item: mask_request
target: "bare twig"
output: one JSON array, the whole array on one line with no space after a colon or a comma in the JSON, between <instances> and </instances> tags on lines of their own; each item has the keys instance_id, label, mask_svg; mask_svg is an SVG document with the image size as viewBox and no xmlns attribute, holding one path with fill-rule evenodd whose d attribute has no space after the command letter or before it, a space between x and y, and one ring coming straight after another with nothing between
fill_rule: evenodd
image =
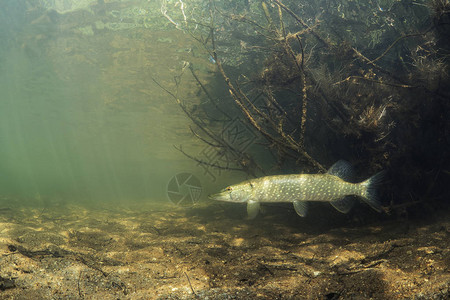
<instances>
[{"instance_id":1,"label":"bare twig","mask_svg":"<svg viewBox=\"0 0 450 300\"><path fill-rule=\"evenodd\" d=\"M187 273L185 271L184 273L187 279L192 292L197 299L198 296L193 288L192 284L191 283L190 279Z\"/></svg>"},{"instance_id":2,"label":"bare twig","mask_svg":"<svg viewBox=\"0 0 450 300\"><path fill-rule=\"evenodd\" d=\"M419 86L415 86L404 84L399 84L388 82L377 80L372 79L360 76L349 76L343 80L340 81L333 84L334 85L339 85L343 83L348 82L353 79L355 79L367 81L375 83L382 85L386 85L391 86L403 88L416 88Z\"/></svg>"},{"instance_id":3,"label":"bare twig","mask_svg":"<svg viewBox=\"0 0 450 300\"><path fill-rule=\"evenodd\" d=\"M193 135L199 139L203 142L210 146L216 148L220 148L224 146L220 144L215 144L208 141L193 130L191 126L189 126L190 129Z\"/></svg>"},{"instance_id":4,"label":"bare twig","mask_svg":"<svg viewBox=\"0 0 450 300\"><path fill-rule=\"evenodd\" d=\"M358 58L363 62L373 67L379 71L387 75L392 78L401 83L404 83L404 80L403 80L391 72L383 68L376 64L365 56L355 48L353 47L351 47L352 52L354 53L357 58Z\"/></svg>"},{"instance_id":5,"label":"bare twig","mask_svg":"<svg viewBox=\"0 0 450 300\"><path fill-rule=\"evenodd\" d=\"M173 93L160 84L156 79L152 78L153 81L161 88L173 98L174 98L176 102L181 108L184 112L192 121L199 128L209 137L213 140L218 144L222 144L225 146L227 146L225 142L214 134L210 130L206 129L206 124L205 124L200 120L196 118L188 111L186 107L178 97Z\"/></svg>"},{"instance_id":6,"label":"bare twig","mask_svg":"<svg viewBox=\"0 0 450 300\"><path fill-rule=\"evenodd\" d=\"M219 169L226 170L240 171L244 171L243 169L239 168L235 168L227 166L223 166L205 161L199 159L187 153L182 149L181 145L178 147L174 145L174 148L181 152L184 155L190 159L195 161L200 164L212 167Z\"/></svg>"},{"instance_id":7,"label":"bare twig","mask_svg":"<svg viewBox=\"0 0 450 300\"><path fill-rule=\"evenodd\" d=\"M299 62L292 48L287 40L284 43L286 51L292 58L298 70L301 75L303 85L302 88L302 105L301 114L300 135L300 139L299 143L302 147L304 144L305 134L306 130L307 106L307 91L306 74L304 70L304 59L303 46L300 40L299 36L297 36L298 43L300 44L301 54L301 61Z\"/></svg>"},{"instance_id":8,"label":"bare twig","mask_svg":"<svg viewBox=\"0 0 450 300\"><path fill-rule=\"evenodd\" d=\"M419 33L415 33L403 35L399 37L389 46L387 48L381 55L374 59L369 62L373 63L379 60L387 54L400 40L411 37L422 36L426 34L435 27L433 25L423 32Z\"/></svg>"},{"instance_id":9,"label":"bare twig","mask_svg":"<svg viewBox=\"0 0 450 300\"><path fill-rule=\"evenodd\" d=\"M82 276L82 270L80 270L77 283L78 292L80 299L84 299L84 295L81 290L80 283Z\"/></svg>"},{"instance_id":10,"label":"bare twig","mask_svg":"<svg viewBox=\"0 0 450 300\"><path fill-rule=\"evenodd\" d=\"M202 83L198 77L195 73L193 69L192 64L189 64L189 69L194 78L197 82L203 91L210 101L215 107L217 110L227 117L228 121L232 119L230 115L223 111L219 106L217 102L210 94Z\"/></svg>"},{"instance_id":11,"label":"bare twig","mask_svg":"<svg viewBox=\"0 0 450 300\"><path fill-rule=\"evenodd\" d=\"M272 0L270 1L274 2L289 14L299 23L304 27L311 32L312 35L323 44L328 47L329 47L329 44L314 30L308 25L297 15L290 9L278 0Z\"/></svg>"}]
</instances>

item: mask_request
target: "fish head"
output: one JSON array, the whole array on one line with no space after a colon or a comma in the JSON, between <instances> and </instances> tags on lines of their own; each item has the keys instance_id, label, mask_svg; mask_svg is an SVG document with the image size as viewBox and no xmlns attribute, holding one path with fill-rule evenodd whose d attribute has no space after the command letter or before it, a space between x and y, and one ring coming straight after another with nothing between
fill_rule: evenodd
<instances>
[{"instance_id":1,"label":"fish head","mask_svg":"<svg viewBox=\"0 0 450 300\"><path fill-rule=\"evenodd\" d=\"M226 187L218 193L209 195L209 199L228 202L240 203L248 201L252 194L253 187L250 183L242 183Z\"/></svg>"}]
</instances>

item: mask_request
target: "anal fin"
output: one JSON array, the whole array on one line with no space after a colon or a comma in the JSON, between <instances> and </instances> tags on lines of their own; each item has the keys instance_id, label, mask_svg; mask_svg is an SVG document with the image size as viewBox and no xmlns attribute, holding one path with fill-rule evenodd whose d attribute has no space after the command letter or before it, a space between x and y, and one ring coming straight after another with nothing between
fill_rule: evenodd
<instances>
[{"instance_id":1,"label":"anal fin","mask_svg":"<svg viewBox=\"0 0 450 300\"><path fill-rule=\"evenodd\" d=\"M335 209L342 213L347 213L350 211L354 204L355 200L352 196L346 196L344 198L332 201L330 203Z\"/></svg>"},{"instance_id":2,"label":"anal fin","mask_svg":"<svg viewBox=\"0 0 450 300\"><path fill-rule=\"evenodd\" d=\"M300 201L298 200L293 202L294 208L297 214L302 217L305 217L307 213L308 209L308 203L305 201Z\"/></svg>"},{"instance_id":3,"label":"anal fin","mask_svg":"<svg viewBox=\"0 0 450 300\"><path fill-rule=\"evenodd\" d=\"M253 219L258 215L260 208L260 202L256 201L249 200L247 203L247 211L248 217L249 219Z\"/></svg>"}]
</instances>

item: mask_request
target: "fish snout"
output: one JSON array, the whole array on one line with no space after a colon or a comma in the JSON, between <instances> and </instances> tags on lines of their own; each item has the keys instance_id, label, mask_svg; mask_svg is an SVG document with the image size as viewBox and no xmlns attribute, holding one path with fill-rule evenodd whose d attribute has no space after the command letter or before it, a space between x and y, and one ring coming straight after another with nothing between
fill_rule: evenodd
<instances>
[{"instance_id":1,"label":"fish snout","mask_svg":"<svg viewBox=\"0 0 450 300\"><path fill-rule=\"evenodd\" d=\"M219 192L219 193L207 195L210 200L223 201L230 201L230 198L229 193L225 192Z\"/></svg>"}]
</instances>

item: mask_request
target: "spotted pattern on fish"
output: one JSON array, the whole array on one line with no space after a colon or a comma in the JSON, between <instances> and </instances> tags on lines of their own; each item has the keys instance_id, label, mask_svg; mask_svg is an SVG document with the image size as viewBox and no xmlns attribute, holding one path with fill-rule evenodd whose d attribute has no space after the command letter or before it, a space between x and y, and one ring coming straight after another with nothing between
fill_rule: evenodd
<instances>
[{"instance_id":1,"label":"spotted pattern on fish","mask_svg":"<svg viewBox=\"0 0 450 300\"><path fill-rule=\"evenodd\" d=\"M296 200L303 201L330 201L341 198L348 195L364 196L364 186L357 184L346 182L336 176L325 174L303 174L301 175L286 175L268 176L256 179L250 180L241 184L249 186L253 199L263 202L292 202Z\"/></svg>"},{"instance_id":2,"label":"spotted pattern on fish","mask_svg":"<svg viewBox=\"0 0 450 300\"><path fill-rule=\"evenodd\" d=\"M351 172L350 164L344 161L339 161L331 167L327 174L300 174L268 176L249 180L240 183L226 188L217 194L209 196L211 199L230 202L248 202L247 210L249 214L256 216L260 203L293 202L297 213L302 216L306 215L307 207L305 201L318 201L329 202L339 211L345 213L350 210L353 203L344 197L352 195L360 197L369 205L374 209L380 212L382 210L380 205L375 196L375 188L383 176L383 171L362 182L358 183L351 183L344 179L349 179Z\"/></svg>"}]
</instances>

